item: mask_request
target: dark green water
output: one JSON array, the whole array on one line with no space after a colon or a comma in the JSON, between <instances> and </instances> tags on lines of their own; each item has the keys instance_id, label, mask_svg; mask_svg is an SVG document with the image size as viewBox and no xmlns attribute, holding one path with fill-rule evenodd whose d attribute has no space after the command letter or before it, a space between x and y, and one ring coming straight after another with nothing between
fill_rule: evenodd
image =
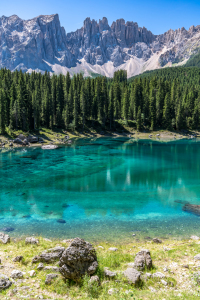
<instances>
[{"instance_id":1,"label":"dark green water","mask_svg":"<svg viewBox=\"0 0 200 300\"><path fill-rule=\"evenodd\" d=\"M53 150L43 150L39 148L17 149L7 152L0 152L0 231L5 231L9 226L12 230L9 234L13 236L31 235L33 234L51 238L72 238L78 236L93 241L105 240L110 241L128 241L139 238L156 237L187 237L193 234L200 234L200 217L184 212L181 204L174 202L175 200L188 201L194 204L200 204L200 142L196 141L156 142L144 140L136 141L123 138L116 139L104 138L93 140L79 140L72 145ZM58 223L59 219L63 219L66 223ZM132 237L132 233L136 233L136 237Z\"/></svg>"}]
</instances>

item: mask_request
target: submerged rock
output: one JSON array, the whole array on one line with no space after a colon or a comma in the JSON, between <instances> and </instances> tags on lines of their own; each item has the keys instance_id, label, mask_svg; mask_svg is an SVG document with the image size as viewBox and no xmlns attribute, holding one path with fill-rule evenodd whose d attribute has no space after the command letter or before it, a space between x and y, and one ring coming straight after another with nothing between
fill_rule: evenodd
<instances>
[{"instance_id":1,"label":"submerged rock","mask_svg":"<svg viewBox=\"0 0 200 300\"><path fill-rule=\"evenodd\" d=\"M188 203L184 205L182 209L184 210L182 211L184 211L198 215L200 215L200 205L195 205Z\"/></svg>"},{"instance_id":2,"label":"submerged rock","mask_svg":"<svg viewBox=\"0 0 200 300\"><path fill-rule=\"evenodd\" d=\"M86 274L90 275L94 274L98 266L96 252L92 245L84 240L79 238L75 238L68 248L64 251L61 258L59 263L60 267L60 273L66 278L71 279L77 282Z\"/></svg>"},{"instance_id":3,"label":"submerged rock","mask_svg":"<svg viewBox=\"0 0 200 300\"><path fill-rule=\"evenodd\" d=\"M1 243L6 244L10 242L10 238L9 235L5 234L1 232L0 233L0 242L3 242Z\"/></svg>"},{"instance_id":4,"label":"submerged rock","mask_svg":"<svg viewBox=\"0 0 200 300\"><path fill-rule=\"evenodd\" d=\"M66 221L62 219L58 219L57 222L62 224L66 223Z\"/></svg>"},{"instance_id":5,"label":"submerged rock","mask_svg":"<svg viewBox=\"0 0 200 300\"><path fill-rule=\"evenodd\" d=\"M1 231L10 232L16 230L12 227L5 227L1 229L3 230Z\"/></svg>"}]
</instances>

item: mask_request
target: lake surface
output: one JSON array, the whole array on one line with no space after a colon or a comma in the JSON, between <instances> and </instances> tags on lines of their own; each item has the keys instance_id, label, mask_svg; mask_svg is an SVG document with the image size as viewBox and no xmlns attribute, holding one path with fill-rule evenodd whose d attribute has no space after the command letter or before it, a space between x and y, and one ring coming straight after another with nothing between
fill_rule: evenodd
<instances>
[{"instance_id":1,"label":"lake surface","mask_svg":"<svg viewBox=\"0 0 200 300\"><path fill-rule=\"evenodd\" d=\"M136 239L159 237L163 238L176 237L188 237L192 234L200 235L200 217L186 212L182 210L183 205L174 201L188 201L193 204L200 204L200 142L195 140L186 140L166 142L120 138L100 138L95 140L85 139L74 141L72 145L53 150L43 150L39 148L20 148L5 152L0 152L0 231L8 231L11 236L28 236L33 234L51 238L67 238L81 237L93 242L102 240L127 242ZM131 235L135 233L135 238Z\"/></svg>"}]
</instances>

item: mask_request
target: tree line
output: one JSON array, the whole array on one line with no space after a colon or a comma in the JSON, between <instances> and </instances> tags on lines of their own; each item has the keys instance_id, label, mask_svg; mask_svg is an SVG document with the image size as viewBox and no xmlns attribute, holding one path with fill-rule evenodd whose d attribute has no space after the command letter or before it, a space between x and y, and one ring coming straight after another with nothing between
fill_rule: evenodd
<instances>
[{"instance_id":1,"label":"tree line","mask_svg":"<svg viewBox=\"0 0 200 300\"><path fill-rule=\"evenodd\" d=\"M84 78L82 74L75 75L71 78L68 72L66 76L62 75L51 75L45 71L45 74L33 72L30 74L17 71L12 72L6 69L0 69L0 130L3 135L8 127L11 130L21 130L25 131L38 129L42 127L50 128L77 129L82 128L83 130L89 121L91 126L96 126L97 122L102 128L114 130L119 123L129 126L134 126L139 130L144 127L152 130L157 129L196 129L199 127L200 107L200 70L197 68L188 68L178 67L164 69L146 73L128 80L127 79L127 72L121 70L115 73L112 79L100 76L95 78Z\"/></svg>"}]
</instances>

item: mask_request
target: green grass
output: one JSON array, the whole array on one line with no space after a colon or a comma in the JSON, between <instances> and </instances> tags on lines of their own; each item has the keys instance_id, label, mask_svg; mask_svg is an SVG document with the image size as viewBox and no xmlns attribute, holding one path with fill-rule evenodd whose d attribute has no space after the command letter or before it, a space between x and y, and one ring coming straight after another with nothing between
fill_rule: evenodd
<instances>
[{"instance_id":1,"label":"green grass","mask_svg":"<svg viewBox=\"0 0 200 300\"><path fill-rule=\"evenodd\" d=\"M113 245L105 243L101 243L104 249L99 248L95 244L99 266L96 272L100 279L101 284L95 283L91 284L87 275L78 283L76 283L70 280L66 280L59 274L57 278L53 279L50 285L45 284L46 275L52 271L37 270L37 264L32 264L32 258L41 252L48 249L59 245L67 247L67 245L57 240L53 240L51 244L39 236L39 245L26 245L24 240L18 240L6 245L0 244L0 256L4 264L10 264L16 269L26 272L25 278L29 271L35 269L37 275L32 278L28 277L25 282L20 283L20 286L28 285L33 289L33 295L43 295L44 299L66 299L67 296L72 299L120 299L150 299L154 300L167 299L199 299L199 282L195 276L197 270L192 263L189 269L184 269L180 266L191 261L195 263L193 257L200 252L200 244L196 241L184 241L166 240L161 244L155 244L149 241L140 241L136 243ZM137 286L129 284L122 271L126 270L128 262L134 262L135 254L142 248L150 249L153 262L153 266L152 270L144 270L144 276L147 271L153 274L158 271L163 273L167 276L163 279L168 283L167 288L162 284L160 279L151 277L147 280L143 280L141 285ZM16 286L12 285L11 289L1 292L0 299L13 299L8 297ZM109 279L105 277L104 272L105 267L117 273L115 278ZM191 289L183 288L179 276L183 271L188 275L182 278L184 284L191 284ZM18 255L21 255L25 258L19 263L13 263L12 259ZM116 246L119 250L113 253L107 249L112 246ZM177 270L169 267L174 261L178 265ZM109 296L108 291L112 288L118 291L114 294ZM169 272L163 272L163 266L168 266ZM173 249L169 251L163 251L163 246ZM50 265L57 265L56 261ZM39 288L34 288L37 283ZM25 292L19 291L21 295ZM3 274L4 269L0 270Z\"/></svg>"}]
</instances>

